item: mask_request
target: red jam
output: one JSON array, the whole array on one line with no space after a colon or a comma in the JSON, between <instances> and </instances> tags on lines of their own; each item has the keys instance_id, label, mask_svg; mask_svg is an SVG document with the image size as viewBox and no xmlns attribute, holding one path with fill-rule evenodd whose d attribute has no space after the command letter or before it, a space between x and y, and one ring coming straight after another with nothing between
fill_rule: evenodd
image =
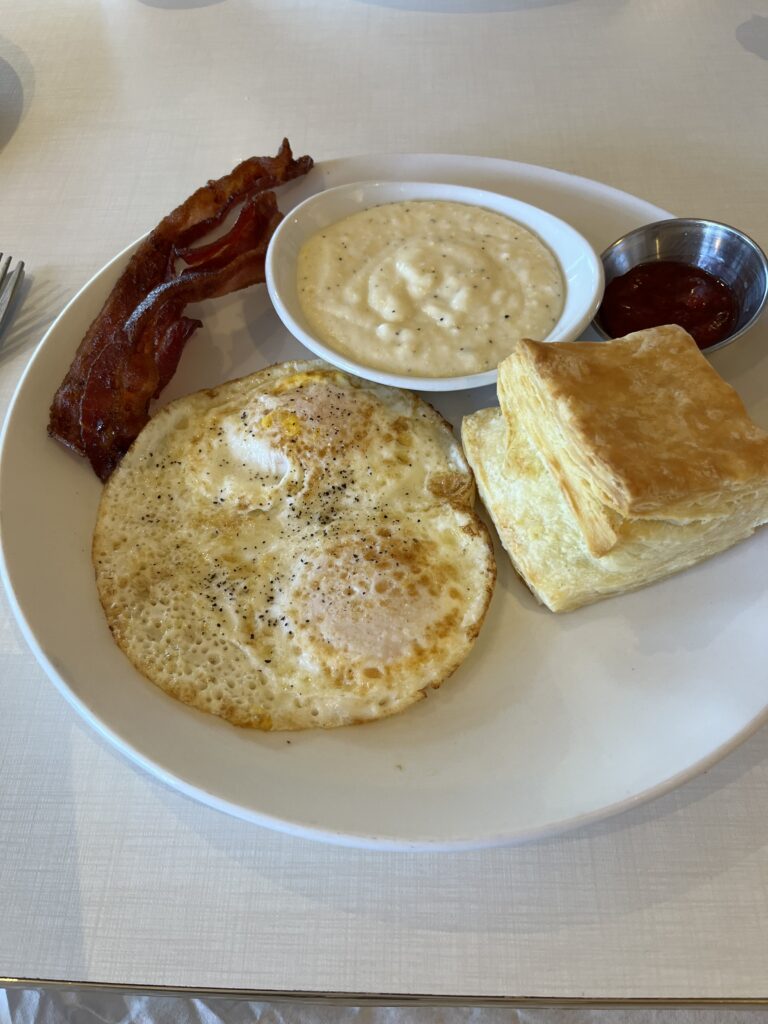
<instances>
[{"instance_id":1,"label":"red jam","mask_svg":"<svg viewBox=\"0 0 768 1024\"><path fill-rule=\"evenodd\" d=\"M735 326L738 315L738 305L733 291L719 279L701 268L676 261L655 261L638 265L625 274L612 280L606 288L598 316L601 327L611 338L619 337L637 330L669 324L677 324L689 332L701 349L706 349L727 337Z\"/></svg>"}]
</instances>

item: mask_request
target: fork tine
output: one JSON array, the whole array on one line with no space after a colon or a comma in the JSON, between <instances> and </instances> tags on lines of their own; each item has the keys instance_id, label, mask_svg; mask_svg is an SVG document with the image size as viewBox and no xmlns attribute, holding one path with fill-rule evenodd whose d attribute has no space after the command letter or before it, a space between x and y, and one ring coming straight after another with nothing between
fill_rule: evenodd
<instances>
[{"instance_id":1,"label":"fork tine","mask_svg":"<svg viewBox=\"0 0 768 1024\"><path fill-rule=\"evenodd\" d=\"M2 293L5 281L11 261L11 257L9 254L0 267L0 293ZM0 253L0 260L3 260L3 253Z\"/></svg>"},{"instance_id":2,"label":"fork tine","mask_svg":"<svg viewBox=\"0 0 768 1024\"><path fill-rule=\"evenodd\" d=\"M23 261L19 261L8 279L6 286L0 293L0 332L1 334L6 324L7 316L23 279L24 275L24 265ZM3 273L7 272L7 266L3 268Z\"/></svg>"}]
</instances>

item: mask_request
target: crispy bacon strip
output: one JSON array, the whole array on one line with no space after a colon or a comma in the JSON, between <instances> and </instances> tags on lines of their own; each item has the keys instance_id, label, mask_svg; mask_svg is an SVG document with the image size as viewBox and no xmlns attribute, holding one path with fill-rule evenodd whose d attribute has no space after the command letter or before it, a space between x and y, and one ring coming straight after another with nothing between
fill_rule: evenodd
<instances>
[{"instance_id":1,"label":"crispy bacon strip","mask_svg":"<svg viewBox=\"0 0 768 1024\"><path fill-rule=\"evenodd\" d=\"M258 244L259 239L258 234L261 229L258 203L259 195L245 202L233 227L225 234L207 244L195 247L175 248L175 255L189 266L196 267L203 265L209 270L224 265L238 252L246 248L251 244Z\"/></svg>"},{"instance_id":2,"label":"crispy bacon strip","mask_svg":"<svg viewBox=\"0 0 768 1024\"><path fill-rule=\"evenodd\" d=\"M92 362L85 380L80 411L81 436L90 462L101 479L106 480L149 418L149 401L157 396L173 375L185 343L201 322L181 316L187 304L219 296L264 280L264 266L267 244L281 217L273 192L262 193L254 202L258 206L259 244L236 255L224 266L191 270L159 285L138 305L108 345L103 346Z\"/></svg>"},{"instance_id":3,"label":"crispy bacon strip","mask_svg":"<svg viewBox=\"0 0 768 1024\"><path fill-rule=\"evenodd\" d=\"M202 187L163 220L134 253L102 309L84 337L67 374L52 401L48 433L88 458L97 474L105 481L147 420L149 403L172 378L185 343L201 322L182 316L186 303L225 294L264 279L264 256L267 244L280 217L271 188L307 172L313 164L309 156L294 159L287 139L275 157L250 158L237 166L231 173ZM236 204L246 200L235 226L218 242L193 251L189 246L218 224ZM175 275L176 252L190 255L195 267Z\"/></svg>"}]
</instances>

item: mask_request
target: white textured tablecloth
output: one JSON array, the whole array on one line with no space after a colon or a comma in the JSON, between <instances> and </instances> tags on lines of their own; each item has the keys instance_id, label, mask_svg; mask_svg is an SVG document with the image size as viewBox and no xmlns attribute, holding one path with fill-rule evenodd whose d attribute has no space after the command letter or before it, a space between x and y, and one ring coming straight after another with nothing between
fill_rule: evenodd
<instances>
[{"instance_id":1,"label":"white textured tablecloth","mask_svg":"<svg viewBox=\"0 0 768 1024\"><path fill-rule=\"evenodd\" d=\"M67 300L109 257L153 224L196 186L251 153L272 151L283 134L318 159L366 151L441 151L503 156L595 177L680 213L735 222L767 246L768 3L764 0L484 0L474 4L448 0L285 0L0 0L0 249L27 260L28 280L22 305L0 351L0 407L5 405L38 339ZM451 855L365 853L291 839L224 816L174 793L130 764L83 724L38 669L3 601L0 617L0 977L260 991L467 997L726 999L768 997L768 731L761 731L712 770L651 805L572 834L510 849ZM511 1011L492 1010L485 1020L515 1019ZM27 1019L16 992L5 997Z\"/></svg>"}]
</instances>

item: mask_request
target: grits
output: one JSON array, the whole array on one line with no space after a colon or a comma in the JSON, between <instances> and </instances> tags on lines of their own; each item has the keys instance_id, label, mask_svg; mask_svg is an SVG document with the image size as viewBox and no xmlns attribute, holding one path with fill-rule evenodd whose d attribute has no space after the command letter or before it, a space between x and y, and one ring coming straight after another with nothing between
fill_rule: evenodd
<instances>
[{"instance_id":1,"label":"grits","mask_svg":"<svg viewBox=\"0 0 768 1024\"><path fill-rule=\"evenodd\" d=\"M393 373L431 377L465 375L492 369L509 354L521 336L544 340L559 319L564 303L565 283L556 258L535 235L509 218L477 206L447 201L403 201L362 210L316 233L301 247L297 270L299 299L307 319L319 338L339 353L361 364Z\"/></svg>"}]
</instances>

